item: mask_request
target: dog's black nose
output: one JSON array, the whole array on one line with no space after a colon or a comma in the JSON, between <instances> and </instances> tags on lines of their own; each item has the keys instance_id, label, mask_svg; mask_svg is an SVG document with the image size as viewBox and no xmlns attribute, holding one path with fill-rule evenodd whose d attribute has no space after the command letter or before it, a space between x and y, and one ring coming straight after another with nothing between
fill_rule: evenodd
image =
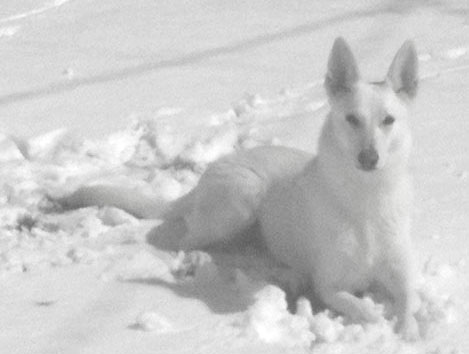
<instances>
[{"instance_id":1,"label":"dog's black nose","mask_svg":"<svg viewBox=\"0 0 469 354\"><path fill-rule=\"evenodd\" d=\"M370 148L363 150L359 153L358 158L358 160L360 164L361 169L365 170L366 171L370 171L376 168L377 163L379 159L379 156L377 152L374 148Z\"/></svg>"}]
</instances>

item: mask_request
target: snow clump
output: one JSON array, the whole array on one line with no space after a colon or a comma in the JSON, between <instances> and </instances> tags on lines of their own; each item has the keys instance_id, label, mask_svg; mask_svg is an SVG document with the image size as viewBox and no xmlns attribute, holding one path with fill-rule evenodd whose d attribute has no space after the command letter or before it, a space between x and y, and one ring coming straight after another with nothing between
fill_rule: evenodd
<instances>
[{"instance_id":1,"label":"snow clump","mask_svg":"<svg viewBox=\"0 0 469 354\"><path fill-rule=\"evenodd\" d=\"M134 326L144 331L155 332L161 334L170 332L173 330L173 326L168 319L161 315L155 312L151 311L144 311L137 316Z\"/></svg>"},{"instance_id":2,"label":"snow clump","mask_svg":"<svg viewBox=\"0 0 469 354\"><path fill-rule=\"evenodd\" d=\"M309 346L316 338L309 328L309 324L306 317L293 315L288 311L285 293L278 287L271 285L267 285L255 295L255 303L249 307L246 315L247 329L255 334L263 341L267 343L276 343L284 345L288 347L297 346Z\"/></svg>"}]
</instances>

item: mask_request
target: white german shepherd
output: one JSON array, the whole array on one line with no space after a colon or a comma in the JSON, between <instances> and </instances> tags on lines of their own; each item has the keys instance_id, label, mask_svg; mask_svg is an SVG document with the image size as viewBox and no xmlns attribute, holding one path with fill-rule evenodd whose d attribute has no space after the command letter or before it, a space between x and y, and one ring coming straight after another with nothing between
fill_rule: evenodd
<instances>
[{"instance_id":1,"label":"white german shepherd","mask_svg":"<svg viewBox=\"0 0 469 354\"><path fill-rule=\"evenodd\" d=\"M405 42L396 55L385 80L377 83L362 82L354 56L344 39L338 38L334 43L329 59L325 84L331 109L322 130L316 157L298 150L281 147L260 147L222 158L210 165L193 190L169 206L162 216L167 219L184 218L188 231L180 247L184 249L202 248L211 243L230 239L258 221L267 247L277 259L308 277L318 297L329 307L355 321L376 321L379 317L372 306L357 295L377 284L387 291L394 303L398 330L405 339L418 338L418 328L414 315L415 308L414 271L411 242L409 233L412 190L407 164L412 142L407 120L409 107L417 92L417 54L411 41ZM84 187L62 200L64 204L75 207L93 204L118 206L142 217L157 216L161 209L157 202L122 190L88 187Z\"/></svg>"}]
</instances>

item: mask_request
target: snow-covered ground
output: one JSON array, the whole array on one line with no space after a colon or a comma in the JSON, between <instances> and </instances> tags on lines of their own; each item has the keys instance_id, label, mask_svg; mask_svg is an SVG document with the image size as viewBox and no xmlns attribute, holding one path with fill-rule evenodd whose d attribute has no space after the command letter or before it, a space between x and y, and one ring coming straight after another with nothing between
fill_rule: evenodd
<instances>
[{"instance_id":1,"label":"snow-covered ground","mask_svg":"<svg viewBox=\"0 0 469 354\"><path fill-rule=\"evenodd\" d=\"M469 353L469 233L469 121L466 116L469 109L469 6L466 1L355 1L320 1L270 2L110 0L12 1L4 1L0 14L0 125L0 202L0 352L11 353L299 353ZM174 243L181 235L181 226L138 220L116 208L92 208L63 212L46 197L64 194L84 183L104 182L140 188L164 200L172 200L192 187L208 163L224 153L260 144L279 143L314 151L318 132L327 109L322 83L328 51L336 35L345 35L354 49L365 77L382 78L395 51L404 39L413 38L418 46L422 80L412 125L415 146L412 162L416 193L413 233L422 276L419 292L423 303L417 315L423 340L406 344L394 335L390 321L364 326L350 323L301 299L296 314L288 312L281 284L295 282L295 275L250 248L184 254L174 252ZM11 138L9 134L31 137L26 141Z\"/></svg>"}]
</instances>

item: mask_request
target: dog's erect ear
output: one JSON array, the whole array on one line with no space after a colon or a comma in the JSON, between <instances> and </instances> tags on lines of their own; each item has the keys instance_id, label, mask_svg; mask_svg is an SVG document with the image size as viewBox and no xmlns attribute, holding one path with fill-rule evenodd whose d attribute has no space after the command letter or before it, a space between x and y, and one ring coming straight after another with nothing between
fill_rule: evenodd
<instances>
[{"instance_id":1,"label":"dog's erect ear","mask_svg":"<svg viewBox=\"0 0 469 354\"><path fill-rule=\"evenodd\" d=\"M328 61L328 69L325 82L325 86L328 94L331 97L343 92L349 92L359 79L359 71L354 57L350 48L346 42L342 37L338 37L334 43Z\"/></svg>"},{"instance_id":2,"label":"dog's erect ear","mask_svg":"<svg viewBox=\"0 0 469 354\"><path fill-rule=\"evenodd\" d=\"M387 80L395 92L399 94L401 93L412 99L416 96L418 85L418 59L415 47L412 41L408 40L401 47L394 58L387 75Z\"/></svg>"}]
</instances>

